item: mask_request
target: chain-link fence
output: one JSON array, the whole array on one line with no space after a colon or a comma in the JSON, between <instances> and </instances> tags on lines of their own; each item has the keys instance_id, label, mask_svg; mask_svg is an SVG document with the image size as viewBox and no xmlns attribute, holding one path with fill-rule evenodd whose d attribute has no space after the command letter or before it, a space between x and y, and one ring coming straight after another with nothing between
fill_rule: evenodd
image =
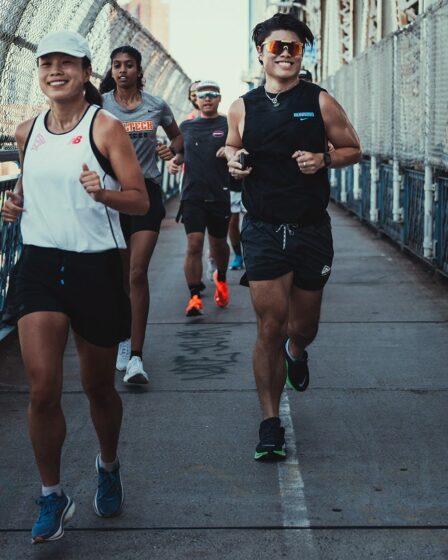
<instances>
[{"instance_id":1,"label":"chain-link fence","mask_svg":"<svg viewBox=\"0 0 448 560\"><path fill-rule=\"evenodd\" d=\"M448 19L448 0L441 0L419 17L414 24L388 37L363 53L349 64L344 66L333 76L327 79L324 86L334 95L346 110L360 137L364 154L384 158L394 158L407 165L420 165L429 164L442 169L448 169L448 43L447 39Z\"/></svg>"},{"instance_id":2,"label":"chain-link fence","mask_svg":"<svg viewBox=\"0 0 448 560\"><path fill-rule=\"evenodd\" d=\"M365 51L356 59L340 68L336 74L328 78L323 85L343 106L359 135L365 159L359 167L332 171L332 198L340 203L437 268L448 275L448 236L446 232L448 211L447 180L448 172L448 42L445 37L448 26L448 0L440 0L418 18L412 25L388 37Z\"/></svg>"},{"instance_id":3,"label":"chain-link fence","mask_svg":"<svg viewBox=\"0 0 448 560\"><path fill-rule=\"evenodd\" d=\"M38 42L47 33L59 30L77 31L87 38L92 52L93 80L97 85L109 67L109 56L112 49L128 43L142 52L145 87L152 94L161 96L171 107L178 120L182 120L191 108L187 98L189 78L155 38L113 0L0 0L0 146L14 143L14 130L18 123L35 115L46 102L38 86L37 69L34 53Z\"/></svg>"}]
</instances>

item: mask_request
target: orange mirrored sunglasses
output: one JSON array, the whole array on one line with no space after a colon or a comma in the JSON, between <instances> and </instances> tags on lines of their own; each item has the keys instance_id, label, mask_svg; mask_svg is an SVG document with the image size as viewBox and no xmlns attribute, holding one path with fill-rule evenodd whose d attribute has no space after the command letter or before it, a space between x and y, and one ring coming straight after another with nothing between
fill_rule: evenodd
<instances>
[{"instance_id":1,"label":"orange mirrored sunglasses","mask_svg":"<svg viewBox=\"0 0 448 560\"><path fill-rule=\"evenodd\" d=\"M302 42L290 41L270 40L272 41L267 41L261 44L262 48L265 45L267 53L268 52L275 55L280 55L286 48L290 55L294 57L298 57L302 55L304 46Z\"/></svg>"}]
</instances>

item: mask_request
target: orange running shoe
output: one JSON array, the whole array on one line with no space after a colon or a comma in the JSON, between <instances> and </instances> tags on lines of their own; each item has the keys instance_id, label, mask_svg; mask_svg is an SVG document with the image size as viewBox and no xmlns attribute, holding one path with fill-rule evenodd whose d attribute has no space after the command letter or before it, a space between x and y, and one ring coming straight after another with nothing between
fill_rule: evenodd
<instances>
[{"instance_id":1,"label":"orange running shoe","mask_svg":"<svg viewBox=\"0 0 448 560\"><path fill-rule=\"evenodd\" d=\"M214 271L213 278L216 288L214 297L216 305L222 308L227 306L229 301L229 290L227 282L218 281L218 271Z\"/></svg>"},{"instance_id":2,"label":"orange running shoe","mask_svg":"<svg viewBox=\"0 0 448 560\"><path fill-rule=\"evenodd\" d=\"M189 301L185 311L186 311L186 316L189 317L202 315L203 304L201 298L197 295L193 295Z\"/></svg>"}]
</instances>

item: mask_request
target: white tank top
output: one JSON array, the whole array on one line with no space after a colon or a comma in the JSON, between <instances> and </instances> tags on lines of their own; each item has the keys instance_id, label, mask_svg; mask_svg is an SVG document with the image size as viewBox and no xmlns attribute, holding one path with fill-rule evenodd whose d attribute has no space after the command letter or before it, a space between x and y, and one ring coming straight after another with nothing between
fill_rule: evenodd
<instances>
[{"instance_id":1,"label":"white tank top","mask_svg":"<svg viewBox=\"0 0 448 560\"><path fill-rule=\"evenodd\" d=\"M25 146L23 173L24 212L21 221L21 231L24 244L53 248L77 252L99 252L115 248L125 248L126 244L120 227L119 212L93 200L85 191L79 180L83 163L87 164L90 170L96 171L101 179L103 188L119 191L121 185L111 176L112 170L109 162L98 150L93 141L92 130L94 119L100 107L91 104L75 128L69 132L58 134L49 132L46 126L46 118L48 112L41 113L36 119Z\"/></svg>"}]
</instances>

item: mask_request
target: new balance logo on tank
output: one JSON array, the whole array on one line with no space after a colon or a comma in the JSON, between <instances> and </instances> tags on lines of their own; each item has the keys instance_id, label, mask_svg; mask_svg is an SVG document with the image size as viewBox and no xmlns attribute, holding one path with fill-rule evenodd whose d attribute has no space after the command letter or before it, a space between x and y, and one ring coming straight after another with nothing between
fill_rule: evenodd
<instances>
[{"instance_id":1,"label":"new balance logo on tank","mask_svg":"<svg viewBox=\"0 0 448 560\"><path fill-rule=\"evenodd\" d=\"M83 136L81 135L79 135L72 138L69 143L72 144L80 144L82 142L83 138Z\"/></svg>"}]
</instances>

